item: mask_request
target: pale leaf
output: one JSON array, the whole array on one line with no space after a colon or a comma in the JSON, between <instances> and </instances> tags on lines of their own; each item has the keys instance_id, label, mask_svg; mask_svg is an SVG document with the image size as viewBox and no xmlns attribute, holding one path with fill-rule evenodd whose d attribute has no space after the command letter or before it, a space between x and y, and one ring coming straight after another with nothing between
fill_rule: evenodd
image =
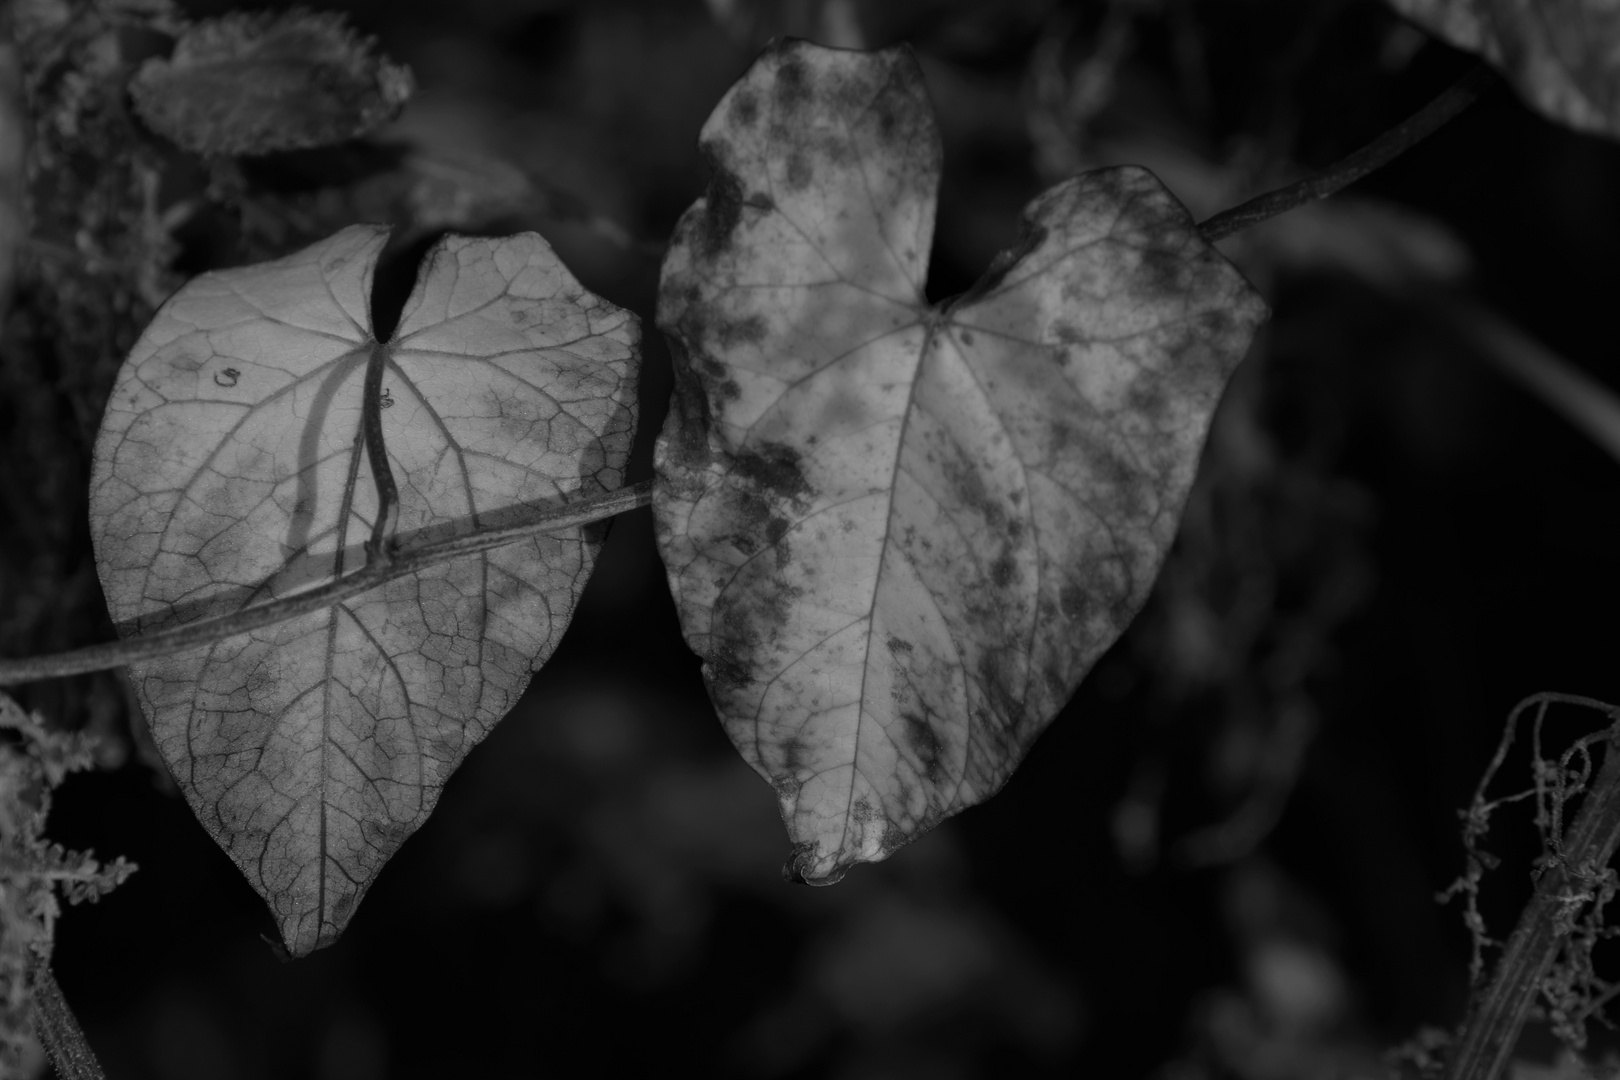
<instances>
[{"instance_id":1,"label":"pale leaf","mask_svg":"<svg viewBox=\"0 0 1620 1080\"><path fill-rule=\"evenodd\" d=\"M791 42L770 49L723 99L701 134L716 173L708 194L682 218L663 271L658 322L676 341L676 397L658 445L657 534L687 640L701 657L716 710L743 756L775 785L795 851L789 874L814 882L835 881L851 863L879 859L949 814L989 797L1141 605L1171 540L1216 400L1266 311L1256 293L1197 233L1185 209L1142 168L1092 172L1048 191L1027 210L1027 239L964 298L933 307L923 297L941 153L920 73L908 50L861 54Z\"/></svg>"},{"instance_id":2,"label":"pale leaf","mask_svg":"<svg viewBox=\"0 0 1620 1080\"><path fill-rule=\"evenodd\" d=\"M359 225L277 262L203 275L185 286L158 313L119 373L96 449L90 507L100 573L114 619L125 632L152 631L320 584L361 565L377 503L360 435L364 369L373 348L386 350L382 424L399 491L401 543L452 536L499 522L521 504L553 503L619 486L632 433L637 329L633 316L584 291L534 233L496 240L449 236L431 254L391 341L378 346L371 333L367 298L386 229ZM576 530L464 557L397 579L338 606L166 659L131 666L157 744L201 821L269 902L290 950L299 955L334 940L384 862L427 816L451 770L515 702L566 626L601 541Z\"/></svg>"}]
</instances>

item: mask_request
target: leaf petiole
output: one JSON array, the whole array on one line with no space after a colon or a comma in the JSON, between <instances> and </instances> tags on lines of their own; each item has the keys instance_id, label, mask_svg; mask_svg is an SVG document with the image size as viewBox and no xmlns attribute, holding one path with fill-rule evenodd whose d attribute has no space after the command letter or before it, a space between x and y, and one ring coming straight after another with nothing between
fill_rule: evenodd
<instances>
[{"instance_id":1,"label":"leaf petiole","mask_svg":"<svg viewBox=\"0 0 1620 1080\"><path fill-rule=\"evenodd\" d=\"M36 1031L49 1056L57 1075L64 1080L106 1080L106 1076L51 971L48 961L36 955L30 963L29 974L33 993Z\"/></svg>"},{"instance_id":2,"label":"leaf petiole","mask_svg":"<svg viewBox=\"0 0 1620 1080\"><path fill-rule=\"evenodd\" d=\"M395 542L391 535L382 558L369 557L378 532L367 542L368 560L363 567L320 586L223 615L198 620L171 629L46 656L0 661L0 686L121 667L131 663L171 655L330 607L399 577L414 573L434 564L515 543L532 536L584 526L651 504L652 484L649 480L547 509L523 521L413 546Z\"/></svg>"},{"instance_id":3,"label":"leaf petiole","mask_svg":"<svg viewBox=\"0 0 1620 1080\"><path fill-rule=\"evenodd\" d=\"M1481 62L1418 112L1343 159L1295 183L1261 195L1214 215L1197 226L1204 239L1213 243L1300 206L1335 193L1393 160L1465 110L1497 80L1490 66Z\"/></svg>"}]
</instances>

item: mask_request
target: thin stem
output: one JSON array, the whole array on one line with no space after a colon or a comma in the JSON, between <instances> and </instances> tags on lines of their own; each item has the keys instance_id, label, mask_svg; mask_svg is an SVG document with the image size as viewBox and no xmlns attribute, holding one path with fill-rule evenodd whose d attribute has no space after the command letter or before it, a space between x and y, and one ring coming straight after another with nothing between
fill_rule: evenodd
<instances>
[{"instance_id":1,"label":"thin stem","mask_svg":"<svg viewBox=\"0 0 1620 1080\"><path fill-rule=\"evenodd\" d=\"M1604 746L1604 762L1592 787L1586 792L1561 851L1542 874L1487 984L1474 997L1463 1029L1450 1055L1445 1080L1497 1080L1506 1066L1545 977L1570 932L1569 910L1572 900L1583 892L1582 878L1603 872L1620 844L1620 745L1612 731ZM1613 707L1596 702L1597 706L1615 716Z\"/></svg>"},{"instance_id":2,"label":"thin stem","mask_svg":"<svg viewBox=\"0 0 1620 1080\"><path fill-rule=\"evenodd\" d=\"M1478 304L1459 299L1429 305L1429 311L1438 315L1478 350L1480 356L1494 364L1501 372L1517 382L1614 459L1620 460L1620 394L1504 319Z\"/></svg>"},{"instance_id":3,"label":"thin stem","mask_svg":"<svg viewBox=\"0 0 1620 1080\"><path fill-rule=\"evenodd\" d=\"M1329 196L1396 158L1462 112L1496 81L1494 73L1485 63L1479 63L1448 89L1415 114L1350 155L1307 178L1215 214L1198 225L1201 235L1212 243L1309 202Z\"/></svg>"},{"instance_id":4,"label":"thin stem","mask_svg":"<svg viewBox=\"0 0 1620 1080\"><path fill-rule=\"evenodd\" d=\"M35 1030L50 1058L59 1080L106 1080L106 1075L101 1068L47 963L38 957L30 964Z\"/></svg>"},{"instance_id":5,"label":"thin stem","mask_svg":"<svg viewBox=\"0 0 1620 1080\"><path fill-rule=\"evenodd\" d=\"M403 543L393 557L367 563L364 567L312 589L162 631L42 657L0 661L0 686L102 670L170 655L327 608L388 582L447 560L508 545L536 535L576 528L651 504L652 480L542 511L529 520L471 534L411 546Z\"/></svg>"}]
</instances>

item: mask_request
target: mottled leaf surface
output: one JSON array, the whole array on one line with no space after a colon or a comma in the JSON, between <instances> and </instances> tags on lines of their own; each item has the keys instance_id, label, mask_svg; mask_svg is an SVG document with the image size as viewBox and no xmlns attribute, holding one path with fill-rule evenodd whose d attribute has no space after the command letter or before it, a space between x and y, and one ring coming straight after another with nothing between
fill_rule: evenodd
<instances>
[{"instance_id":1,"label":"mottled leaf surface","mask_svg":"<svg viewBox=\"0 0 1620 1080\"><path fill-rule=\"evenodd\" d=\"M430 255L390 342L375 342L366 301L386 229L359 225L278 262L202 275L162 307L120 371L96 449L90 506L99 570L114 619L125 633L156 630L310 587L360 565L377 504L360 432L364 370L373 349L386 350L382 424L400 495L400 541L447 538L495 523L523 504L550 503L619 486L632 434L637 326L631 315L584 291L537 235L446 239ZM199 818L268 901L294 954L333 941L383 863L429 813L448 774L513 704L563 632L600 544L576 530L470 555L394 580L339 606L131 669L158 746Z\"/></svg>"},{"instance_id":2,"label":"mottled leaf surface","mask_svg":"<svg viewBox=\"0 0 1620 1080\"><path fill-rule=\"evenodd\" d=\"M194 24L181 35L170 58L146 61L130 84L135 110L151 128L187 150L206 155L256 154L325 145L360 137L395 117L413 92L410 71L375 52L371 41L355 34L338 14L295 11L281 14L236 13Z\"/></svg>"},{"instance_id":3,"label":"mottled leaf surface","mask_svg":"<svg viewBox=\"0 0 1620 1080\"><path fill-rule=\"evenodd\" d=\"M1459 48L1482 55L1509 78L1523 98L1546 116L1580 130L1620 137L1620 6L1609 0L1388 0L1397 11Z\"/></svg>"},{"instance_id":4,"label":"mottled leaf surface","mask_svg":"<svg viewBox=\"0 0 1620 1080\"><path fill-rule=\"evenodd\" d=\"M908 50L861 54L790 42L770 49L722 100L701 134L716 173L707 195L683 216L663 270L658 320L675 343L677 394L657 448L656 532L688 642L700 656L718 713L743 756L775 786L795 850L788 872L812 883L836 880L851 863L880 859L945 816L990 796L1143 602L1174 531L1214 405L1266 309L1227 261L1199 237L1185 209L1144 169L1092 172L1048 191L1027 209L1027 240L958 301L930 307L923 292L942 154L920 73Z\"/></svg>"}]
</instances>

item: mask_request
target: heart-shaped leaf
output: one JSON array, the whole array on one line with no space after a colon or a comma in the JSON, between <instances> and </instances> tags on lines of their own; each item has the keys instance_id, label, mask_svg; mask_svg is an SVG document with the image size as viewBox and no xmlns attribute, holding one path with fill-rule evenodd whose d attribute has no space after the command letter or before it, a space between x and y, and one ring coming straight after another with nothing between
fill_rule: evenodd
<instances>
[{"instance_id":1,"label":"heart-shaped leaf","mask_svg":"<svg viewBox=\"0 0 1620 1080\"><path fill-rule=\"evenodd\" d=\"M203 275L182 288L158 313L119 373L97 444L90 503L99 570L113 616L124 632L154 631L317 585L360 565L377 504L361 437L363 376L373 350L384 350L382 427L400 495L400 540L442 539L494 524L523 504L560 501L618 486L633 432L637 327L634 317L585 291L534 233L499 240L449 237L433 251L389 343L375 342L366 301L387 229L360 225L277 262ZM202 822L269 902L291 951L300 955L335 939L383 863L429 813L448 774L514 703L566 627L601 541L575 531L460 557L387 583L340 605L165 659L132 665L133 680L159 747Z\"/></svg>"},{"instance_id":2,"label":"heart-shaped leaf","mask_svg":"<svg viewBox=\"0 0 1620 1080\"><path fill-rule=\"evenodd\" d=\"M934 307L923 296L941 154L920 72L908 50L861 54L791 42L768 50L722 100L701 134L716 173L707 196L684 215L664 267L657 319L676 344L677 394L658 445L657 533L688 642L704 660L709 689L728 732L747 760L775 785L796 852L788 872L810 882L835 881L851 863L879 859L949 814L991 795L1142 603L1171 540L1215 403L1266 311L1253 289L1197 232L1185 209L1144 169L1095 171L1050 190L1027 209L1027 239L965 297Z\"/></svg>"},{"instance_id":3,"label":"heart-shaped leaf","mask_svg":"<svg viewBox=\"0 0 1620 1080\"><path fill-rule=\"evenodd\" d=\"M1610 0L1388 0L1394 9L1459 48L1482 55L1509 78L1524 99L1548 117L1579 130L1620 136L1620 9Z\"/></svg>"}]
</instances>

